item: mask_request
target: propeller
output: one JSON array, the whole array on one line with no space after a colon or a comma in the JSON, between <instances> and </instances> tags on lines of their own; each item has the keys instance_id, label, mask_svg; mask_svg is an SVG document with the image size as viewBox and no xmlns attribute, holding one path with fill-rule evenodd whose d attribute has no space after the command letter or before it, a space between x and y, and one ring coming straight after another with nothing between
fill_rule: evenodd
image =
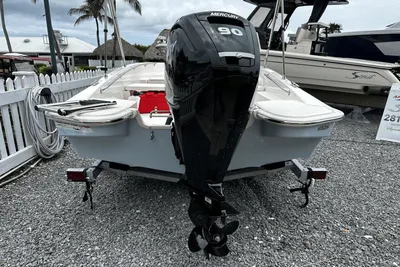
<instances>
[{"instance_id":1,"label":"propeller","mask_svg":"<svg viewBox=\"0 0 400 267\"><path fill-rule=\"evenodd\" d=\"M192 252L197 252L203 249L208 260L210 255L218 256L220 257L228 255L230 251L227 245L227 236L232 234L238 229L239 225L239 221L234 221L227 224L220 228L214 221L207 230L201 225L195 227L192 231L189 236L188 243L189 250Z\"/></svg>"},{"instance_id":2,"label":"propeller","mask_svg":"<svg viewBox=\"0 0 400 267\"><path fill-rule=\"evenodd\" d=\"M224 198L217 200L203 194L190 191L189 192L191 199L188 211L188 215L195 227L191 232L188 239L188 247L191 252L196 252L203 250L208 260L210 255L219 256L219 257L228 255L230 251L227 245L228 236L234 233L239 228L239 221L226 222L227 217L240 214L237 210L226 202ZM219 184L220 190L222 197L222 184Z\"/></svg>"}]
</instances>

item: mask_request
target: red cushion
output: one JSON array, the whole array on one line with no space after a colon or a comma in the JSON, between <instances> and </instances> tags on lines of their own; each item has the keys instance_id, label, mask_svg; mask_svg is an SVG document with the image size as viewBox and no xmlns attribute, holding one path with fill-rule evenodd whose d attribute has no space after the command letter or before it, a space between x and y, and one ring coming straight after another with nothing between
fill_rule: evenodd
<instances>
[{"instance_id":1,"label":"red cushion","mask_svg":"<svg viewBox=\"0 0 400 267\"><path fill-rule=\"evenodd\" d=\"M146 92L140 95L139 109L138 107L139 114L140 113L149 113L157 108L158 111L169 111L169 107L165 97L165 92Z\"/></svg>"}]
</instances>

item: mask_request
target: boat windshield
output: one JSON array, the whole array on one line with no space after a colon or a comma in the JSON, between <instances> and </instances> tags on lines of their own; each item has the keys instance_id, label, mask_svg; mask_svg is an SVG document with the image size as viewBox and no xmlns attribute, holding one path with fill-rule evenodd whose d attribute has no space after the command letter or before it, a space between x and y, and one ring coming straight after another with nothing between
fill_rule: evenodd
<instances>
[{"instance_id":1,"label":"boat windshield","mask_svg":"<svg viewBox=\"0 0 400 267\"><path fill-rule=\"evenodd\" d=\"M283 14L279 13L277 15L276 23L275 21L275 26L273 30L275 32L279 30L281 28L282 24L281 21L282 23L282 15ZM268 28L271 29L272 25L272 21L273 23L272 19L269 23ZM284 21L285 20L288 14L285 13L283 17Z\"/></svg>"},{"instance_id":2,"label":"boat windshield","mask_svg":"<svg viewBox=\"0 0 400 267\"><path fill-rule=\"evenodd\" d=\"M260 27L260 26L265 19L269 13L271 9L272 8L264 7L259 7L257 11L254 14L250 20L250 21L254 26L255 27Z\"/></svg>"},{"instance_id":3,"label":"boat windshield","mask_svg":"<svg viewBox=\"0 0 400 267\"><path fill-rule=\"evenodd\" d=\"M35 71L34 65L29 62L30 61L25 61L15 60L14 64L16 68L17 71Z\"/></svg>"},{"instance_id":4,"label":"boat windshield","mask_svg":"<svg viewBox=\"0 0 400 267\"><path fill-rule=\"evenodd\" d=\"M271 12L272 8L259 6L261 7L258 7L254 14L252 16L250 20L250 21L256 28L260 28L261 25L265 20ZM278 31L282 25L281 24L281 13L277 13L277 18L275 26L274 31ZM271 19L268 24L268 28L271 28L272 26L272 19ZM284 16L284 18L285 20L288 14L285 13Z\"/></svg>"}]
</instances>

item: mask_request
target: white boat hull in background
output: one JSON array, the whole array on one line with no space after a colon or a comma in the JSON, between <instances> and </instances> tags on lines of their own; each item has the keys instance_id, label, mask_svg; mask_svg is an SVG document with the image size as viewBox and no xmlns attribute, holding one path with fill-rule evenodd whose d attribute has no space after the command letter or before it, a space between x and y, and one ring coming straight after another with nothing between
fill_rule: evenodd
<instances>
[{"instance_id":1,"label":"white boat hull in background","mask_svg":"<svg viewBox=\"0 0 400 267\"><path fill-rule=\"evenodd\" d=\"M356 94L379 94L390 89L393 83L399 82L400 74L400 65L388 63L367 61L311 55L298 53L285 52L285 60L286 76L291 80L299 84L301 88L308 89ZM282 52L270 50L267 63L267 67L281 74L282 74ZM263 62L266 50L261 50L261 56ZM397 76L392 71L398 72Z\"/></svg>"}]
</instances>

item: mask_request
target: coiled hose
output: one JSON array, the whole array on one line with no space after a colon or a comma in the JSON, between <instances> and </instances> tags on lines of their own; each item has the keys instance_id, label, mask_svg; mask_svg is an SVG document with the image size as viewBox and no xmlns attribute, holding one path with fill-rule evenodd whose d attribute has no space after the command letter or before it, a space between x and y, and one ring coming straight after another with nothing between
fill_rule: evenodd
<instances>
[{"instance_id":1,"label":"coiled hose","mask_svg":"<svg viewBox=\"0 0 400 267\"><path fill-rule=\"evenodd\" d=\"M28 92L27 97L25 102L26 120L27 129L32 140L34 149L40 157L48 159L51 158L63 150L65 138L59 135L59 133L53 121L46 118L43 113L35 110L35 105L54 103L58 102L55 95L51 91L49 88L44 88L40 86L33 86Z\"/></svg>"}]
</instances>

